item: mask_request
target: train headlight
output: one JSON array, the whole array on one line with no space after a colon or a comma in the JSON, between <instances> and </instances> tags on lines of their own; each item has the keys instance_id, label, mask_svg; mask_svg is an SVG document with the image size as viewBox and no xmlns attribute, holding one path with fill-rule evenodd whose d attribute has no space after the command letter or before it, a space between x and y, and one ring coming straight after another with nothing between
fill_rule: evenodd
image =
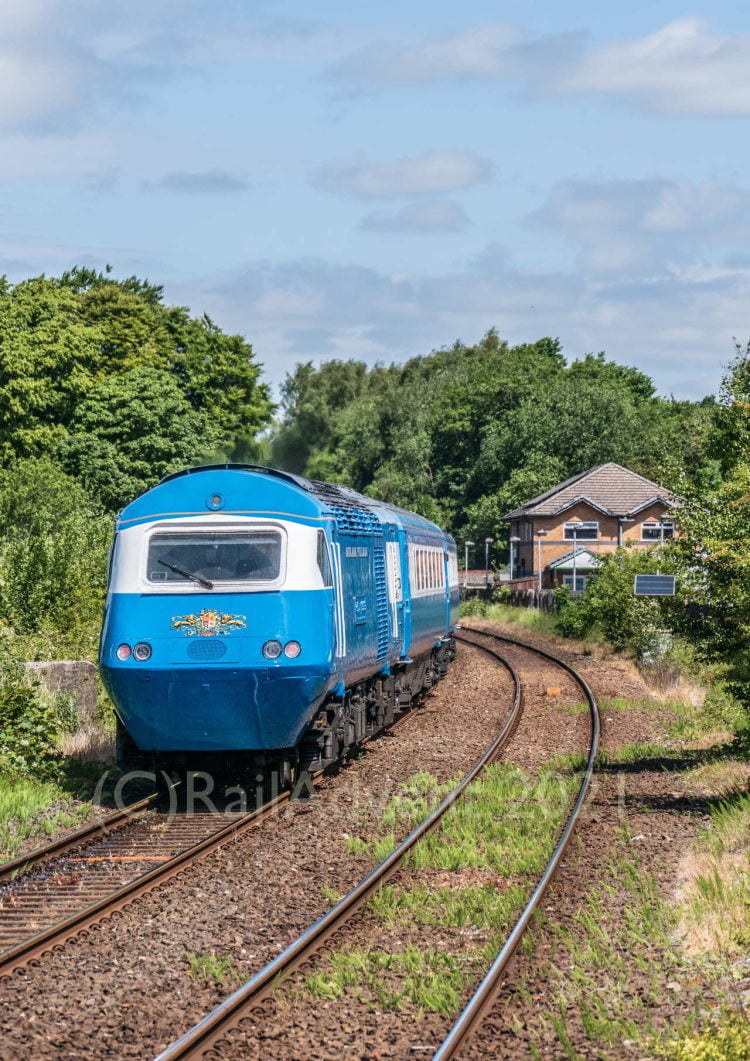
<instances>
[{"instance_id":1,"label":"train headlight","mask_svg":"<svg viewBox=\"0 0 750 1061\"><path fill-rule=\"evenodd\" d=\"M265 658L270 659L278 659L282 652L282 645L280 641L276 640L269 640L262 646L262 653Z\"/></svg>"},{"instance_id":2,"label":"train headlight","mask_svg":"<svg viewBox=\"0 0 750 1061\"><path fill-rule=\"evenodd\" d=\"M301 646L299 642L295 641L289 641L284 647L284 655L291 659L297 658L301 652Z\"/></svg>"},{"instance_id":3,"label":"train headlight","mask_svg":"<svg viewBox=\"0 0 750 1061\"><path fill-rule=\"evenodd\" d=\"M133 649L133 655L135 659L142 662L148 660L152 654L152 648L148 643L142 642L136 644Z\"/></svg>"},{"instance_id":4,"label":"train headlight","mask_svg":"<svg viewBox=\"0 0 750 1061\"><path fill-rule=\"evenodd\" d=\"M131 649L129 645L125 643L120 644L116 650L116 655L119 661L125 661L129 659L131 655Z\"/></svg>"}]
</instances>

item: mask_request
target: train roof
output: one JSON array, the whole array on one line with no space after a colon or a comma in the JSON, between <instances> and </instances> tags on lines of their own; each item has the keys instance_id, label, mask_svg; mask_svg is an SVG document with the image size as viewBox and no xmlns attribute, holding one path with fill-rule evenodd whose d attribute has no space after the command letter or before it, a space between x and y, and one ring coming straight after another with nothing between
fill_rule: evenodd
<instances>
[{"instance_id":1,"label":"train roof","mask_svg":"<svg viewBox=\"0 0 750 1061\"><path fill-rule=\"evenodd\" d=\"M367 497L350 488L305 477L289 472L260 465L240 463L221 463L186 468L163 477L156 486L147 491L124 509L120 516L120 523L129 523L149 518L141 503L143 499L167 484L195 475L214 472L245 472L266 476L271 480L291 485L304 492L334 516L347 522L358 512L370 513L374 516L378 513L392 513L398 516L400 522L413 528L433 531L450 538L440 527L418 514L391 504ZM155 513L150 516L166 515L166 513Z\"/></svg>"}]
</instances>

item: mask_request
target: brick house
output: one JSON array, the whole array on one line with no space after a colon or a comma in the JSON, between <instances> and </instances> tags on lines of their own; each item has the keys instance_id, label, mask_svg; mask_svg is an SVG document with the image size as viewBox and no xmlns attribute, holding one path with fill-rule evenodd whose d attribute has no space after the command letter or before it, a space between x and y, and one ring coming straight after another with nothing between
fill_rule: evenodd
<instances>
[{"instance_id":1,"label":"brick house","mask_svg":"<svg viewBox=\"0 0 750 1061\"><path fill-rule=\"evenodd\" d=\"M550 589L565 583L577 591L584 590L587 577L596 566L600 554L613 551L621 545L643 550L674 536L674 523L669 513L677 501L675 496L657 484L613 462L592 468L569 479L527 502L504 517L510 524L512 568L511 577L514 582L525 581L530 585L538 585L540 565L542 574L542 588Z\"/></svg>"}]
</instances>

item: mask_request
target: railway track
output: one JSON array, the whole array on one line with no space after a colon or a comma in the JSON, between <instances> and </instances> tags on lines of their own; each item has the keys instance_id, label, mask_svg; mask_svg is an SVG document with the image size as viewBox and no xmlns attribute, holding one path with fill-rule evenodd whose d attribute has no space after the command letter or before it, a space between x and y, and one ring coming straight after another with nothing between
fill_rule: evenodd
<instances>
[{"instance_id":1,"label":"railway track","mask_svg":"<svg viewBox=\"0 0 750 1061\"><path fill-rule=\"evenodd\" d=\"M575 801L552 854L539 878L527 903L481 982L455 1022L447 1036L433 1056L433 1061L447 1061L459 1055L493 1007L506 969L549 885L571 839L589 789L599 745L600 721L598 706L593 693L585 680L573 667L550 653L497 634L475 630L483 636L529 650L560 667L570 675L582 691L589 707L590 719L590 738L587 761Z\"/></svg>"},{"instance_id":2,"label":"railway track","mask_svg":"<svg viewBox=\"0 0 750 1061\"><path fill-rule=\"evenodd\" d=\"M118 825L105 836L49 854L43 848L36 859L37 869L6 886L0 895L0 977L41 958L51 950L124 907L138 897L165 882L199 858L253 828L287 804L290 795L287 790L272 801L249 813L219 814L154 815Z\"/></svg>"},{"instance_id":3,"label":"railway track","mask_svg":"<svg viewBox=\"0 0 750 1061\"><path fill-rule=\"evenodd\" d=\"M515 730L522 710L522 693L520 677L512 664L492 648L459 636L464 643L471 644L492 657L510 672L514 689L512 704L497 734L482 755L438 805L392 852L337 904L282 952L197 1024L159 1054L157 1061L172 1061L205 1055L242 1021L250 1009L258 1006L275 990L280 978L284 978L303 965L353 917L382 885L402 866L406 856L421 838L437 827L449 810L487 766L496 760Z\"/></svg>"},{"instance_id":4,"label":"railway track","mask_svg":"<svg viewBox=\"0 0 750 1061\"><path fill-rule=\"evenodd\" d=\"M316 923L311 926L280 954L183 1035L160 1053L156 1061L166 1061L210 1055L216 1047L233 1052L229 1035L274 992L280 981L304 965L354 917L367 901L402 865L407 854L421 838L436 827L450 808L487 765L496 759L514 732L522 709L522 689L520 676L510 661L488 644L462 635L458 639L479 649L493 657L511 673L514 685L513 704L500 730L484 753L458 784L391 854ZM467 628L466 632L531 653L563 669L581 689L589 705L591 724L587 766L572 808L552 854L532 891L531 895L487 973L434 1056L441 1061L456 1056L465 1045L491 1007L504 972L566 850L587 795L598 747L600 723L596 700L584 679L569 665L553 655L526 643L477 629Z\"/></svg>"},{"instance_id":5,"label":"railway track","mask_svg":"<svg viewBox=\"0 0 750 1061\"><path fill-rule=\"evenodd\" d=\"M153 793L147 797L87 824L48 843L10 860L0 863L0 883L17 879L34 867L53 858L59 857L132 822L135 816L145 811L156 803L159 794Z\"/></svg>"},{"instance_id":6,"label":"railway track","mask_svg":"<svg viewBox=\"0 0 750 1061\"><path fill-rule=\"evenodd\" d=\"M199 859L280 813L291 799L292 791L286 789L252 811L231 813L149 814L159 799L156 793L0 866L0 978L28 964L43 959L44 955L114 914L144 894L161 885ZM392 733L411 715L411 709L405 710L386 731ZM364 739L366 744L380 733Z\"/></svg>"}]
</instances>

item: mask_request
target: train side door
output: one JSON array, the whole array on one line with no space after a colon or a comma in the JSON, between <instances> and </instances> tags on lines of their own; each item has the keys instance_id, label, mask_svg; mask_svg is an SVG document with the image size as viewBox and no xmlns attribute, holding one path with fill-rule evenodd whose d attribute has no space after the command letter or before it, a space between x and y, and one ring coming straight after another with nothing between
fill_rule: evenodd
<instances>
[{"instance_id":1,"label":"train side door","mask_svg":"<svg viewBox=\"0 0 750 1061\"><path fill-rule=\"evenodd\" d=\"M388 594L391 613L391 636L398 646L398 654L403 655L404 613L403 576L401 560L401 550L400 543L396 540L388 540L386 544L386 559Z\"/></svg>"}]
</instances>

